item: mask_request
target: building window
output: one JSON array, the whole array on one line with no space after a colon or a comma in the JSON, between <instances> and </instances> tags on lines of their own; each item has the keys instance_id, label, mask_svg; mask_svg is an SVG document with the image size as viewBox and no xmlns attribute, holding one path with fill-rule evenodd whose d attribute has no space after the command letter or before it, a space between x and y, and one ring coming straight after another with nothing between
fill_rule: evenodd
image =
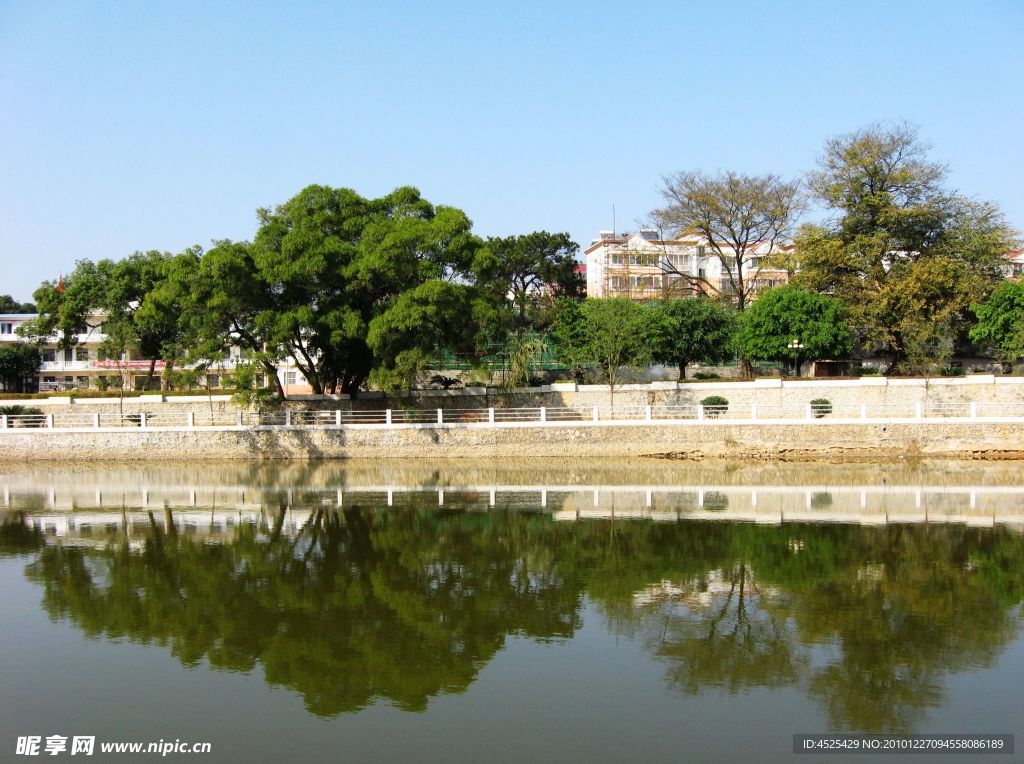
<instances>
[{"instance_id":1,"label":"building window","mask_svg":"<svg viewBox=\"0 0 1024 764\"><path fill-rule=\"evenodd\" d=\"M612 265L623 265L623 259L622 255L613 255L609 258Z\"/></svg>"},{"instance_id":2,"label":"building window","mask_svg":"<svg viewBox=\"0 0 1024 764\"><path fill-rule=\"evenodd\" d=\"M13 322L0 322L0 334L13 334Z\"/></svg>"},{"instance_id":3,"label":"building window","mask_svg":"<svg viewBox=\"0 0 1024 764\"><path fill-rule=\"evenodd\" d=\"M291 371L285 372L285 383L288 385L293 385L297 384L297 372Z\"/></svg>"},{"instance_id":4,"label":"building window","mask_svg":"<svg viewBox=\"0 0 1024 764\"><path fill-rule=\"evenodd\" d=\"M40 350L41 362L52 363L56 361L56 353L55 349L51 348L44 348Z\"/></svg>"},{"instance_id":5,"label":"building window","mask_svg":"<svg viewBox=\"0 0 1024 764\"><path fill-rule=\"evenodd\" d=\"M219 374L207 374L206 377L206 382L208 387L212 388L216 388L220 387L221 382Z\"/></svg>"},{"instance_id":6,"label":"building window","mask_svg":"<svg viewBox=\"0 0 1024 764\"><path fill-rule=\"evenodd\" d=\"M89 352L87 348L77 347L75 353L75 361L89 361Z\"/></svg>"}]
</instances>

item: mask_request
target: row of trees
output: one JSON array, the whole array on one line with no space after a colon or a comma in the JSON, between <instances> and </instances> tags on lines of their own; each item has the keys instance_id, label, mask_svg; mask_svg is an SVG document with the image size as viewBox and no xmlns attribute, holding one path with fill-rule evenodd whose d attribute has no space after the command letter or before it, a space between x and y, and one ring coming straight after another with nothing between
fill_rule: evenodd
<instances>
[{"instance_id":1,"label":"row of trees","mask_svg":"<svg viewBox=\"0 0 1024 764\"><path fill-rule=\"evenodd\" d=\"M316 392L354 392L369 382L385 389L412 385L439 352L480 356L488 346L505 345L511 368L508 384L527 384L539 336L549 335L565 364L600 368L613 385L619 368L653 361L678 365L739 353L749 370L749 360L794 362L858 352L889 358L891 368L920 371L971 341L989 345L1005 357L1024 355L1020 292L1002 284L1007 254L1018 241L996 207L946 189L947 168L929 159L913 128L875 126L828 141L817 170L798 182L767 175L680 173L664 179L665 206L651 214L655 224L673 235L697 234L721 265L721 278L663 264L703 300L670 300L649 309L617 301L583 300L583 283L576 266L577 247L567 235L543 232L485 240L472 233L470 220L460 209L428 203L415 188L402 187L379 199L366 199L350 189L311 185L280 206L257 211L259 225L252 241L219 241L207 252L196 246L177 255L153 250L120 260L82 261L62 283L45 283L35 294L40 316L24 330L39 341L58 333L65 348L76 342L97 310L105 314L103 354L116 360L130 347L150 361L149 378L161 360L169 371L222 357L230 346L240 346L253 365L277 382L276 364L289 357ZM791 286L776 293L763 291L763 271L788 273ZM825 222L796 226L812 202L832 213Z\"/></svg>"},{"instance_id":2,"label":"row of trees","mask_svg":"<svg viewBox=\"0 0 1024 764\"><path fill-rule=\"evenodd\" d=\"M815 171L801 181L788 181L773 175L751 176L731 172L713 176L688 171L664 178L663 191L667 206L652 213L653 224L672 234L687 232L703 237L721 264L721 282L700 275L668 269L683 278L694 292L728 300L741 312L754 302L763 270L787 272L793 285L842 300L856 347L863 353L889 358L891 368L916 369L972 339L992 341L999 352L1016 352L1000 333L981 328L970 334L976 318L989 319L984 308L977 309L1002 282L1009 252L1020 245L1018 236L995 205L971 199L946 187L948 168L930 159L914 128L906 124L891 126L876 125L828 141ZM811 204L827 215L825 222L797 224Z\"/></svg>"},{"instance_id":3,"label":"row of trees","mask_svg":"<svg viewBox=\"0 0 1024 764\"><path fill-rule=\"evenodd\" d=\"M843 357L852 350L853 337L845 319L845 307L839 300L791 285L769 290L742 313L727 303L700 297L637 304L625 298L561 302L552 331L561 360L574 369L597 368L614 388L624 368L659 363L678 367L681 380L685 378L687 365L696 361L723 361L737 356L791 365L798 376L803 361Z\"/></svg>"},{"instance_id":4,"label":"row of trees","mask_svg":"<svg viewBox=\"0 0 1024 764\"><path fill-rule=\"evenodd\" d=\"M104 356L117 359L130 347L150 362L150 379L159 360L170 368L222 358L231 346L240 346L255 368L265 370L283 397L275 365L289 357L316 392L354 392L369 380L384 388L412 384L438 350L470 353L488 342L505 342L548 320L545 306L559 296L579 298L584 287L575 267L577 247L566 234L541 233L484 240L472 233L470 219L458 208L432 205L412 187L402 187L379 199L366 199L350 189L310 186L277 208L258 210L259 227L252 241L218 241L208 252L196 246L176 255L157 251L137 253L123 260L79 261L74 271L59 284L46 282L35 294L40 314L23 332L39 341L56 333L67 348L94 329L88 322L98 311L103 313Z\"/></svg>"}]
</instances>

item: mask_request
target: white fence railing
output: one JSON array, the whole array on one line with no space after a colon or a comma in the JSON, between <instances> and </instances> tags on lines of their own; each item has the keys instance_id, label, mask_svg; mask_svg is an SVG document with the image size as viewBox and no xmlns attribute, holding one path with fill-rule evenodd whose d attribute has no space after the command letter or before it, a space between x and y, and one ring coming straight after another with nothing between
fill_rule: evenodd
<instances>
[{"instance_id":1,"label":"white fence railing","mask_svg":"<svg viewBox=\"0 0 1024 764\"><path fill-rule=\"evenodd\" d=\"M314 428L371 427L376 428L477 426L481 427L595 425L622 423L660 425L684 422L732 424L761 422L796 423L946 422L951 420L1024 421L1024 403L947 403L928 402L899 404L807 404L724 406L682 405L646 406L541 407L464 409L309 410L274 412L219 412L200 409L182 412L94 413L0 414L0 431L27 429L44 430L138 428L162 429L175 428Z\"/></svg>"}]
</instances>

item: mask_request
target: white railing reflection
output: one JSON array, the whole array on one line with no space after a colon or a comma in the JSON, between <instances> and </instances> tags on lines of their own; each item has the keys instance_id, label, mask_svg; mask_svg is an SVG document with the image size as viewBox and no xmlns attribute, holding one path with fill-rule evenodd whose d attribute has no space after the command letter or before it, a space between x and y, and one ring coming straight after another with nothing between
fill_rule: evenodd
<instances>
[{"instance_id":1,"label":"white railing reflection","mask_svg":"<svg viewBox=\"0 0 1024 764\"><path fill-rule=\"evenodd\" d=\"M2 508L8 510L25 509L24 523L55 536L83 535L114 530L133 532L170 523L187 531L216 534L238 524L268 524L284 511L283 526L286 532L298 532L317 512L333 512L347 506L366 508L421 508L433 506L470 511L516 510L548 513L557 521L603 520L694 521L724 521L774 524L811 522L874 525L913 523L955 523L984 527L1002 525L1024 532L1024 486L944 485L865 486L849 485L760 486L746 485L516 485L512 484L428 486L380 484L303 487L160 486L79 488L72 485L36 487L7 483L2 486Z\"/></svg>"}]
</instances>

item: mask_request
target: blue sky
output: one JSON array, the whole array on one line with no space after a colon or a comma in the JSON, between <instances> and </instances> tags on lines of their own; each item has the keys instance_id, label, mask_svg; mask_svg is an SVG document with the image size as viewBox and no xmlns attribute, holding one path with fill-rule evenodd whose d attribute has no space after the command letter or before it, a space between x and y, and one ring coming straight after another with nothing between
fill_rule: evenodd
<instances>
[{"instance_id":1,"label":"blue sky","mask_svg":"<svg viewBox=\"0 0 1024 764\"><path fill-rule=\"evenodd\" d=\"M245 239L254 233L256 208L281 203L310 182L351 187L370 197L402 184L416 185L432 202L462 207L481 235L507 235L541 229L569 232L582 245L612 224L612 204L622 231L658 205L661 175L684 169L724 169L795 176L813 167L826 138L881 120L911 120L933 147L931 157L951 165L950 185L1000 205L1013 225L1024 229L1024 116L1020 41L1024 32L1022 0L959 2L750 2L516 3L11 2L0 0L0 291L26 300L42 280L71 270L76 259L118 258L146 248L176 251L217 238Z\"/></svg>"}]
</instances>

